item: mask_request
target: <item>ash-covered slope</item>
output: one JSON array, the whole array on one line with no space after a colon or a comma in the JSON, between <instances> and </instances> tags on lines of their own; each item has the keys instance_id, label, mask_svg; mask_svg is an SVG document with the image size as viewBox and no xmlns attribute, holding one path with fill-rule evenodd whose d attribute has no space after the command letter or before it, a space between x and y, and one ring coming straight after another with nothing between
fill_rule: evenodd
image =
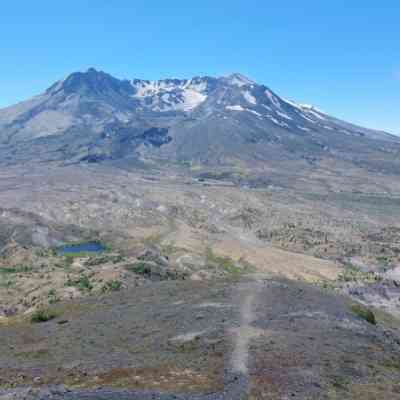
<instances>
[{"instance_id":1,"label":"ash-covered slope","mask_svg":"<svg viewBox=\"0 0 400 400\"><path fill-rule=\"evenodd\" d=\"M313 162L323 159L338 159L381 170L397 171L397 155L400 151L400 138L383 132L362 128L332 117L311 106L301 105L281 98L266 86L258 84L239 74L219 78L207 77L196 77L188 80L168 79L158 81L134 80L119 80L103 72L90 69L86 72L77 72L56 83L40 95L19 104L0 110L0 155L3 163L40 160L53 160L69 162L99 162L104 160L137 159L149 158L223 165L239 160L246 163L280 161L306 160Z\"/></svg>"}]
</instances>

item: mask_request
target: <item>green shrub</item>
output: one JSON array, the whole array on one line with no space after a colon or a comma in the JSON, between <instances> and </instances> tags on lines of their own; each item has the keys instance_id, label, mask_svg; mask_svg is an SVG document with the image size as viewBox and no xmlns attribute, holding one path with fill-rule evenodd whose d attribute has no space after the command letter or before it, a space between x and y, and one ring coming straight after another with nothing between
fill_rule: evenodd
<instances>
[{"instance_id":1,"label":"green shrub","mask_svg":"<svg viewBox=\"0 0 400 400\"><path fill-rule=\"evenodd\" d=\"M237 265L235 261L228 257L222 257L215 254L213 252L211 249L208 249L206 256L207 258L207 263L212 266L214 266L230 274L239 274L245 271L244 270L244 269Z\"/></svg>"},{"instance_id":2,"label":"green shrub","mask_svg":"<svg viewBox=\"0 0 400 400\"><path fill-rule=\"evenodd\" d=\"M48 299L50 304L53 304L59 301L60 300L57 295L57 293L55 289L50 289L48 293Z\"/></svg>"},{"instance_id":3,"label":"green shrub","mask_svg":"<svg viewBox=\"0 0 400 400\"><path fill-rule=\"evenodd\" d=\"M126 269L131 272L142 275L147 275L151 274L151 267L147 262L143 262L139 261L139 262L125 266L125 270Z\"/></svg>"},{"instance_id":4,"label":"green shrub","mask_svg":"<svg viewBox=\"0 0 400 400\"><path fill-rule=\"evenodd\" d=\"M6 281L0 280L0 287L3 288L9 289L9 288L13 287L16 283L16 281L14 280L4 280Z\"/></svg>"},{"instance_id":5,"label":"green shrub","mask_svg":"<svg viewBox=\"0 0 400 400\"><path fill-rule=\"evenodd\" d=\"M53 249L49 249L39 248L41 249L37 249L35 253L37 257L52 257L57 255L56 251Z\"/></svg>"},{"instance_id":6,"label":"green shrub","mask_svg":"<svg viewBox=\"0 0 400 400\"><path fill-rule=\"evenodd\" d=\"M86 266L95 266L111 262L111 263L116 264L120 262L124 261L124 257L121 255L104 255L102 256L95 257L91 257L83 264Z\"/></svg>"},{"instance_id":7,"label":"green shrub","mask_svg":"<svg viewBox=\"0 0 400 400\"><path fill-rule=\"evenodd\" d=\"M342 376L334 376L333 379L332 385L336 388L341 389L345 388L351 381L348 377Z\"/></svg>"},{"instance_id":8,"label":"green shrub","mask_svg":"<svg viewBox=\"0 0 400 400\"><path fill-rule=\"evenodd\" d=\"M0 273L3 274L12 274L17 272L16 268L14 267L3 267L5 268L0 268Z\"/></svg>"},{"instance_id":9,"label":"green shrub","mask_svg":"<svg viewBox=\"0 0 400 400\"><path fill-rule=\"evenodd\" d=\"M400 371L400 361L396 359L392 359L384 362L383 365L385 368L393 370Z\"/></svg>"},{"instance_id":10,"label":"green shrub","mask_svg":"<svg viewBox=\"0 0 400 400\"><path fill-rule=\"evenodd\" d=\"M346 269L339 274L337 279L341 282L360 282L369 283L378 282L382 280L382 277L374 272L364 272L359 270L351 269Z\"/></svg>"},{"instance_id":11,"label":"green shrub","mask_svg":"<svg viewBox=\"0 0 400 400\"><path fill-rule=\"evenodd\" d=\"M21 273L30 272L34 269L33 268L32 266L22 265L16 265L18 266L10 267L0 268L0 273L7 274L14 274Z\"/></svg>"},{"instance_id":12,"label":"green shrub","mask_svg":"<svg viewBox=\"0 0 400 400\"><path fill-rule=\"evenodd\" d=\"M53 319L57 316L56 313L48 309L38 309L40 310L36 310L31 316L31 322L34 323L39 323L46 322Z\"/></svg>"},{"instance_id":13,"label":"green shrub","mask_svg":"<svg viewBox=\"0 0 400 400\"><path fill-rule=\"evenodd\" d=\"M361 318L365 320L371 324L376 325L376 319L374 313L368 308L360 304L353 304L351 307L352 312Z\"/></svg>"},{"instance_id":14,"label":"green shrub","mask_svg":"<svg viewBox=\"0 0 400 400\"><path fill-rule=\"evenodd\" d=\"M121 289L122 285L122 284L120 281L116 280L112 280L105 283L102 288L102 292L104 293L112 291L118 291Z\"/></svg>"},{"instance_id":15,"label":"green shrub","mask_svg":"<svg viewBox=\"0 0 400 400\"><path fill-rule=\"evenodd\" d=\"M89 291L93 289L93 286L90 281L89 277L85 275L84 275L75 280L71 279L68 279L65 285L68 286L76 287L80 290L83 291L87 290Z\"/></svg>"}]
</instances>

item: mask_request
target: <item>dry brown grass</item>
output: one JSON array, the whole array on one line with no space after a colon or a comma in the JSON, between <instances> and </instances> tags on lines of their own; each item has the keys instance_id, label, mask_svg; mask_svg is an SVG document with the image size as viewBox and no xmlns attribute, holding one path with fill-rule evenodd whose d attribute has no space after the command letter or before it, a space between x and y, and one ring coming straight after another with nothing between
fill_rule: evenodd
<instances>
[{"instance_id":1,"label":"dry brown grass","mask_svg":"<svg viewBox=\"0 0 400 400\"><path fill-rule=\"evenodd\" d=\"M337 278L340 269L334 262L319 259L306 255L289 252L269 246L260 247L260 246L245 245L238 240L233 239L229 240L222 240L215 244L213 251L217 254L223 256L230 257L235 260L244 259L257 268L257 272L262 273L286 277L292 279L300 279L308 281L317 281L323 279L333 280Z\"/></svg>"}]
</instances>

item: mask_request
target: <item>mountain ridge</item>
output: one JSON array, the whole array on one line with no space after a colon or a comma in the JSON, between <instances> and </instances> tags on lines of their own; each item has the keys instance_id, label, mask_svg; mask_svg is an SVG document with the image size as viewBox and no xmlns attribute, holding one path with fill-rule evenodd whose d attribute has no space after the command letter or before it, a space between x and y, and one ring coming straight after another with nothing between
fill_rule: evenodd
<instances>
[{"instance_id":1,"label":"mountain ridge","mask_svg":"<svg viewBox=\"0 0 400 400\"><path fill-rule=\"evenodd\" d=\"M281 97L267 86L257 83L243 75L236 73L224 77L198 76L189 79L131 80L116 78L102 71L91 68L84 72L75 72L56 82L41 94L18 104L0 110L0 154L4 163L17 163L21 161L34 161L36 155L41 161L54 160L65 162L97 162L129 158L144 159L162 159L175 162L187 161L215 165L227 165L234 159L252 165L255 160L266 163L281 160L289 162L294 159L319 160L329 158L350 161L359 165L371 159L389 159L389 165L400 151L400 137L381 131L364 128L331 116L314 106L299 104Z\"/></svg>"}]
</instances>

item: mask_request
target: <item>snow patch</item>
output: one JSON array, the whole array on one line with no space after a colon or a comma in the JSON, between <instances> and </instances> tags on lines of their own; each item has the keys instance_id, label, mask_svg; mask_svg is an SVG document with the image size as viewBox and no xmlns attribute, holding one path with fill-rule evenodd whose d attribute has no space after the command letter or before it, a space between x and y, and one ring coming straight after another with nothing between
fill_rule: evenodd
<instances>
[{"instance_id":1,"label":"snow patch","mask_svg":"<svg viewBox=\"0 0 400 400\"><path fill-rule=\"evenodd\" d=\"M158 211L162 213L165 213L167 211L167 207L163 205L159 205L157 208Z\"/></svg>"},{"instance_id":2,"label":"snow patch","mask_svg":"<svg viewBox=\"0 0 400 400\"><path fill-rule=\"evenodd\" d=\"M183 96L184 100L179 106L179 104L174 108L177 109L181 109L185 111L188 111L193 109L202 103L207 99L207 95L203 94L192 89L187 89L187 90L183 92Z\"/></svg>"},{"instance_id":3,"label":"snow patch","mask_svg":"<svg viewBox=\"0 0 400 400\"><path fill-rule=\"evenodd\" d=\"M181 343L190 342L194 340L200 339L200 337L207 333L207 330L201 330L203 331L198 331L185 333L174 337L170 339L169 340L170 343L176 343L183 342Z\"/></svg>"},{"instance_id":4,"label":"snow patch","mask_svg":"<svg viewBox=\"0 0 400 400\"><path fill-rule=\"evenodd\" d=\"M311 131L309 128L301 126L297 126L298 128L304 131L309 132Z\"/></svg>"},{"instance_id":5,"label":"snow patch","mask_svg":"<svg viewBox=\"0 0 400 400\"><path fill-rule=\"evenodd\" d=\"M227 304L214 302L206 302L193 306L196 308L231 308L232 306L231 304Z\"/></svg>"},{"instance_id":6,"label":"snow patch","mask_svg":"<svg viewBox=\"0 0 400 400\"><path fill-rule=\"evenodd\" d=\"M248 109L245 110L249 112L250 112L260 117L262 117L262 115L254 110Z\"/></svg>"},{"instance_id":7,"label":"snow patch","mask_svg":"<svg viewBox=\"0 0 400 400\"><path fill-rule=\"evenodd\" d=\"M130 83L135 89L135 93L133 97L141 100L144 106L149 105L155 111L189 111L195 108L207 99L207 92L208 86L206 81L199 81L198 79L186 80L170 80L148 81L141 81L135 80Z\"/></svg>"},{"instance_id":8,"label":"snow patch","mask_svg":"<svg viewBox=\"0 0 400 400\"><path fill-rule=\"evenodd\" d=\"M316 120L315 122L314 120L310 118L306 115L303 113L301 113L300 116L304 119L314 124L316 124Z\"/></svg>"},{"instance_id":9,"label":"snow patch","mask_svg":"<svg viewBox=\"0 0 400 400\"><path fill-rule=\"evenodd\" d=\"M257 104L257 100L256 99L249 91L245 91L244 93L243 91L243 95L247 102L251 103L251 104L255 105Z\"/></svg>"},{"instance_id":10,"label":"snow patch","mask_svg":"<svg viewBox=\"0 0 400 400\"><path fill-rule=\"evenodd\" d=\"M325 112L312 105L306 104L300 104L300 105L303 109L310 110L317 112L321 114L326 114Z\"/></svg>"},{"instance_id":11,"label":"snow patch","mask_svg":"<svg viewBox=\"0 0 400 400\"><path fill-rule=\"evenodd\" d=\"M294 118L292 118L288 115L285 113L278 111L276 111L276 115L277 114L283 118L284 118L288 120L292 120Z\"/></svg>"},{"instance_id":12,"label":"snow patch","mask_svg":"<svg viewBox=\"0 0 400 400\"><path fill-rule=\"evenodd\" d=\"M290 100L282 98L283 101L288 104L297 109L301 111L303 111L303 109L301 105L300 104Z\"/></svg>"},{"instance_id":13,"label":"snow patch","mask_svg":"<svg viewBox=\"0 0 400 400\"><path fill-rule=\"evenodd\" d=\"M229 76L228 78L231 84L234 85L241 87L243 86L255 84L256 83L243 75L237 73Z\"/></svg>"},{"instance_id":14,"label":"snow patch","mask_svg":"<svg viewBox=\"0 0 400 400\"><path fill-rule=\"evenodd\" d=\"M268 116L268 117L274 124L284 127L288 127L290 126L286 123L282 121L279 121L275 118L271 116Z\"/></svg>"},{"instance_id":15,"label":"snow patch","mask_svg":"<svg viewBox=\"0 0 400 400\"><path fill-rule=\"evenodd\" d=\"M241 107L243 106L238 105L235 105L231 106L226 106L227 111L228 110L235 111L245 111L245 108Z\"/></svg>"},{"instance_id":16,"label":"snow patch","mask_svg":"<svg viewBox=\"0 0 400 400\"><path fill-rule=\"evenodd\" d=\"M278 99L268 90L266 90L265 93L274 106L281 108L281 105Z\"/></svg>"},{"instance_id":17,"label":"snow patch","mask_svg":"<svg viewBox=\"0 0 400 400\"><path fill-rule=\"evenodd\" d=\"M257 117L262 117L262 115L256 111L248 108L245 108L239 105L236 105L232 106L226 106L227 111L228 110L235 111L244 111L249 112L253 114L259 116Z\"/></svg>"},{"instance_id":18,"label":"snow patch","mask_svg":"<svg viewBox=\"0 0 400 400\"><path fill-rule=\"evenodd\" d=\"M317 118L321 120L325 120L327 118L322 117L321 115L314 111L310 109L311 110L306 111L311 114Z\"/></svg>"},{"instance_id":19,"label":"snow patch","mask_svg":"<svg viewBox=\"0 0 400 400\"><path fill-rule=\"evenodd\" d=\"M316 117L323 120L326 119L320 114L326 115L326 113L314 106L313 105L296 103L296 102L287 99L283 99L284 102L301 111L310 113Z\"/></svg>"}]
</instances>

